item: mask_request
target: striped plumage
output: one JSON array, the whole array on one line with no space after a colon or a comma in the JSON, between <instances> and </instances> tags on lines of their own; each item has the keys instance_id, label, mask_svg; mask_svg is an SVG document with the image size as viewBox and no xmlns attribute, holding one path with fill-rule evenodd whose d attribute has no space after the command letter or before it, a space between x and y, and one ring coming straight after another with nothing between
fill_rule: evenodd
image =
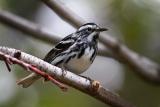
<instances>
[{"instance_id":1,"label":"striped plumage","mask_svg":"<svg viewBox=\"0 0 160 107\"><path fill-rule=\"evenodd\" d=\"M76 32L69 35L62 39L59 43L55 45L55 48L54 48L48 53L44 59L45 61L50 63L54 65L63 68L61 69L66 69L77 74L79 74L87 70L94 60L97 53L97 44L100 31L101 32L106 30L105 28L101 28L97 25L94 23L87 23L83 25L76 31ZM27 87L31 85L34 81L40 78L38 75L33 73L26 77L19 82L18 84L20 84L24 86L22 87Z\"/></svg>"}]
</instances>

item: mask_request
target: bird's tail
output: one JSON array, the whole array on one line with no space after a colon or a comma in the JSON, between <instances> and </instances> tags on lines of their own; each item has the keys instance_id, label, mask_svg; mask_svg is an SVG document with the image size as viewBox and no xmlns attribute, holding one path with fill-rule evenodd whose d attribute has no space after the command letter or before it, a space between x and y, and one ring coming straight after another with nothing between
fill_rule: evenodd
<instances>
[{"instance_id":1,"label":"bird's tail","mask_svg":"<svg viewBox=\"0 0 160 107\"><path fill-rule=\"evenodd\" d=\"M19 85L22 85L23 88L26 88L33 84L35 81L41 78L41 76L40 76L35 73L31 73L31 74L17 81L18 86Z\"/></svg>"},{"instance_id":2,"label":"bird's tail","mask_svg":"<svg viewBox=\"0 0 160 107\"><path fill-rule=\"evenodd\" d=\"M31 74L23 78L18 81L17 82L18 85L22 85L23 88L26 88L33 84L35 81L41 78L41 76L35 73L31 73ZM61 50L54 48L45 56L45 58L43 60L49 63L53 61L52 60L56 53L55 52L61 51Z\"/></svg>"}]
</instances>

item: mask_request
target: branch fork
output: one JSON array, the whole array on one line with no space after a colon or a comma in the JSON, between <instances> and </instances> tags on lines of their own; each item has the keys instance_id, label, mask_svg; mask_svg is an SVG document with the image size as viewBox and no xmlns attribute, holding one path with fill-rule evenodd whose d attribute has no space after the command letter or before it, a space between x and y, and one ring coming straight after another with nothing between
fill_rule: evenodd
<instances>
[{"instance_id":1,"label":"branch fork","mask_svg":"<svg viewBox=\"0 0 160 107\"><path fill-rule=\"evenodd\" d=\"M52 83L56 85L61 89L64 91L68 90L67 89L67 86L53 78L53 76L51 76L45 72L37 68L35 67L37 66L34 66L20 60L21 53L22 52L18 51L14 54L14 57L12 57L9 55L3 54L5 53L0 52L0 56L5 63L9 72L11 71L10 65L14 64L18 64L19 65L28 71L32 72L31 71L36 73L43 77L44 77L45 81L46 79L51 81ZM20 85L21 80L20 80L16 82L18 83L16 84Z\"/></svg>"}]
</instances>

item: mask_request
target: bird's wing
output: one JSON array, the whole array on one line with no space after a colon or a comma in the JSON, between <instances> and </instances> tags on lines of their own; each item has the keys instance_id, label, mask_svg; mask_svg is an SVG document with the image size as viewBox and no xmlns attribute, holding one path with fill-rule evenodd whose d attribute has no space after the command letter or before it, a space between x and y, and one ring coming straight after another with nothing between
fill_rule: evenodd
<instances>
[{"instance_id":1,"label":"bird's wing","mask_svg":"<svg viewBox=\"0 0 160 107\"><path fill-rule=\"evenodd\" d=\"M53 61L52 60L58 51L61 51L55 48L54 48L50 50L43 60L49 62L49 63Z\"/></svg>"},{"instance_id":2,"label":"bird's wing","mask_svg":"<svg viewBox=\"0 0 160 107\"><path fill-rule=\"evenodd\" d=\"M69 35L64 38L57 44L56 44L55 48L54 48L45 56L44 60L50 63L51 62L52 62L55 56L60 53L66 50L75 43L76 39L76 37L72 37L73 34Z\"/></svg>"}]
</instances>

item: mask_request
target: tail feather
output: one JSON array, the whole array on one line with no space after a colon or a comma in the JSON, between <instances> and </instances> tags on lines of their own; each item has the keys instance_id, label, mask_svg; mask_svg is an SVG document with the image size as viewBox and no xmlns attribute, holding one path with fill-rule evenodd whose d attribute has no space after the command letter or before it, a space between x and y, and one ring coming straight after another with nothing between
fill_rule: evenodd
<instances>
[{"instance_id":1,"label":"tail feather","mask_svg":"<svg viewBox=\"0 0 160 107\"><path fill-rule=\"evenodd\" d=\"M31 74L17 81L18 86L19 85L22 85L23 88L26 88L33 84L35 81L41 78L42 77L34 73L31 73Z\"/></svg>"},{"instance_id":2,"label":"tail feather","mask_svg":"<svg viewBox=\"0 0 160 107\"><path fill-rule=\"evenodd\" d=\"M41 76L35 73L31 73L31 74L23 78L18 81L17 82L18 85L22 85L23 88L26 88L33 84L35 81L41 78ZM60 50L62 49L53 48L46 56L43 60L50 63L50 61L51 63L53 58L57 53L58 52L62 51ZM47 81L49 80L44 80Z\"/></svg>"}]
</instances>

